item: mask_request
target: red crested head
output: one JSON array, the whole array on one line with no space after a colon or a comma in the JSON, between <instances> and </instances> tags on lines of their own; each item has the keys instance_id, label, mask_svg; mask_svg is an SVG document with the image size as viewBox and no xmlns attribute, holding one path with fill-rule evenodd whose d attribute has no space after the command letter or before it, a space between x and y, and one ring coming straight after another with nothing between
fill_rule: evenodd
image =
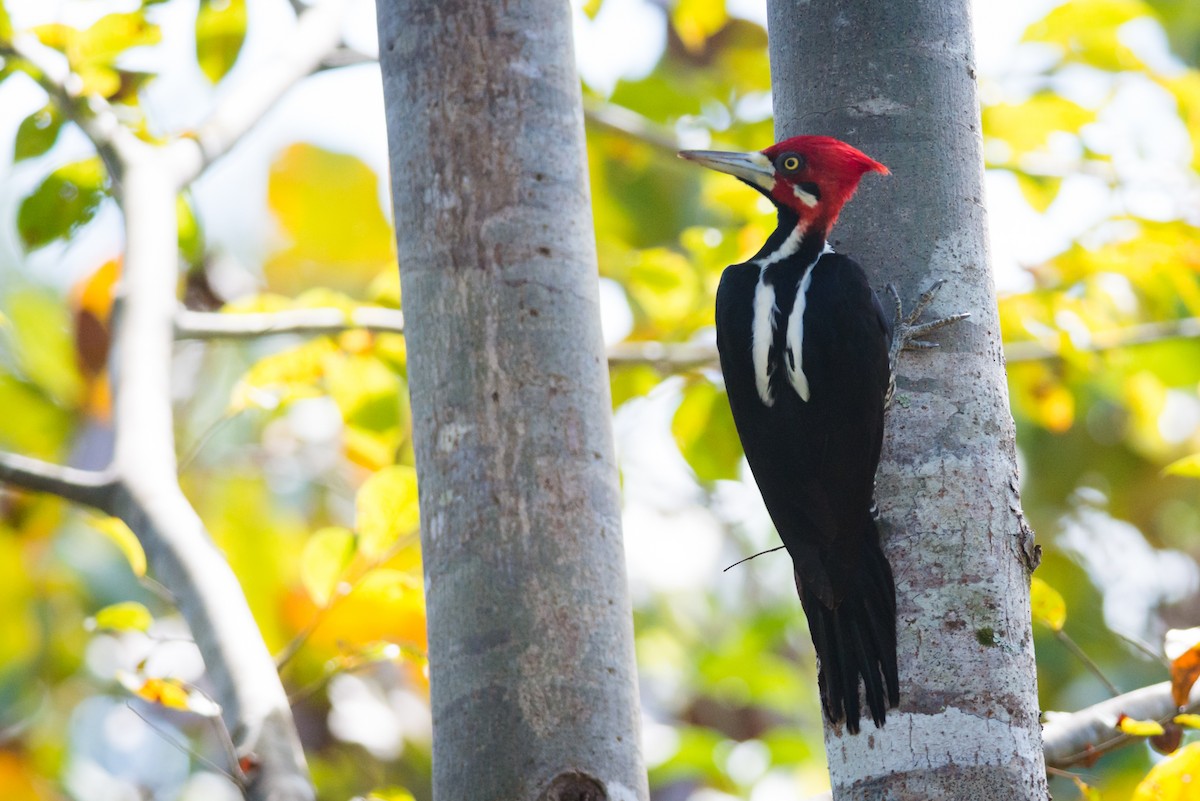
<instances>
[{"instance_id":1,"label":"red crested head","mask_svg":"<svg viewBox=\"0 0 1200 801\"><path fill-rule=\"evenodd\" d=\"M784 140L760 152L744 153L728 153L713 151L682 151L680 156L737 177L769 197L776 206L793 212L808 232L826 235L832 227L845 203L852 197L863 175L869 172L889 174L886 167L845 142L826 136L799 136Z\"/></svg>"}]
</instances>

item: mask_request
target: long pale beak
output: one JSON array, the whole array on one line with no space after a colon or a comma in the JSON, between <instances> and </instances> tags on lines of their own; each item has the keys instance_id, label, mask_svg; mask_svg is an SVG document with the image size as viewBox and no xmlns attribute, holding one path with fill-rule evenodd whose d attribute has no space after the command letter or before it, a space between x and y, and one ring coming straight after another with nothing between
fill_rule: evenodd
<instances>
[{"instance_id":1,"label":"long pale beak","mask_svg":"<svg viewBox=\"0 0 1200 801\"><path fill-rule=\"evenodd\" d=\"M773 190L775 182L775 170L769 159L760 152L741 153L737 152L686 150L677 152L679 157L699 164L714 170L729 174L759 187L768 192Z\"/></svg>"}]
</instances>

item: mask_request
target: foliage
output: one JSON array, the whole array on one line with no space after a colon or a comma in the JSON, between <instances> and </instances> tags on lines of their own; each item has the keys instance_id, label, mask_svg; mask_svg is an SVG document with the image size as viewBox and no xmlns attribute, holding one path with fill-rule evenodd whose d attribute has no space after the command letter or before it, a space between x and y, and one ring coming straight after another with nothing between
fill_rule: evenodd
<instances>
[{"instance_id":1,"label":"foliage","mask_svg":"<svg viewBox=\"0 0 1200 801\"><path fill-rule=\"evenodd\" d=\"M1072 710L1104 698L1105 688L1071 652L1065 632L1125 691L1168 676L1107 628L1157 644L1168 626L1194 626L1200 523L1200 339L1172 335L1172 324L1200 316L1200 239L1194 205L1200 156L1200 12L1193 3L1164 0L1067 0L1030 25L1006 72L981 76L985 147L993 186L1014 185L1033 216L1075 228L1052 255L1021 267L1020 290L1000 299L1001 322L1012 353L1034 345L1052 354L1010 363L1010 389L1025 472L1024 507L1047 551L1033 591L1043 708ZM354 330L337 335L181 347L176 408L183 485L240 579L307 729L310 761L323 798L428 798L427 663L404 337ZM152 0L50 22L11 0L0 2L0 102L34 76L8 46L20 32L59 52L78 78L67 107L42 95L13 120L7 224L20 242L0 253L0 448L62 462L102 463L111 439L104 365L121 256L103 235L112 186L101 160L79 145L77 120L95 97L116 105L123 123L149 143L187 134L157 125L174 102L202 107L264 64L250 61L258 0L206 0L186 6L190 25L177 25L183 0ZM48 497L0 491L0 797L17 799L81 796L73 779L91 752L114 753L104 731L79 710L97 699L129 704L205 757L222 765L203 678L179 617L127 527ZM653 6L665 32L661 55L645 74L583 86L588 103L640 114L642 136L592 121L587 144L600 268L629 315L627 340L669 343L711 342L713 296L722 268L753 253L773 224L754 191L679 163L661 142L677 135L730 148L755 149L772 140L765 31L721 0L681 0ZM785 786L792 795L818 791L825 780L811 651L786 570L767 558L716 579L709 564L698 589L669 584L682 556L635 580L636 628L652 786L664 796L687 798L705 788L743 797ZM235 314L400 305L393 238L375 159L359 141L316 145L303 134L237 162L248 183L260 176L264 223L250 235L222 221L226 201L201 185L180 200L181 289L190 308ZM730 562L773 544L768 524L745 505L747 478L718 374L705 365L672 375L659 363L613 369L615 415L647 441L675 443L651 461L653 472L686 474L652 520L701 501L693 516L723 535L711 558ZM1195 742L1152 769L1145 747L1107 756L1055 796L1175 798L1195 759ZM1148 98L1165 132L1190 146L1165 165L1146 156L1160 142L1127 122L1129 97ZM195 43L193 94L167 102L151 90L176 78L166 52L185 47L181 34ZM1084 192L1111 202L1083 226L1067 207ZM624 461L632 527L639 496L632 455ZM587 2L583 11L600 24L617 3ZM1161 722L1122 721L1127 733L1148 737ZM1155 595L1156 571L1190 577ZM1147 31L1168 40L1174 56L1155 53ZM75 267L69 276L45 266L60 257ZM362 131L383 121L355 117L349 126ZM210 770L195 758L193 780Z\"/></svg>"}]
</instances>

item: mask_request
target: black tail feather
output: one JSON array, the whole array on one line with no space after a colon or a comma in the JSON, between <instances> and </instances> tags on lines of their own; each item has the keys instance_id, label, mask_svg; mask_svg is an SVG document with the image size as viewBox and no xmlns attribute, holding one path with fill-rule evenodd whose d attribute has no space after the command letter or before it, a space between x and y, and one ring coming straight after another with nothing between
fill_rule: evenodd
<instances>
[{"instance_id":1,"label":"black tail feather","mask_svg":"<svg viewBox=\"0 0 1200 801\"><path fill-rule=\"evenodd\" d=\"M818 677L823 711L832 724L844 719L847 730L853 734L858 733L861 713L859 687L864 684L867 707L877 727L885 723L886 709L897 707L899 688L896 643L895 589L890 566L873 538L865 559L860 563L855 585L849 588L836 608L829 608L813 593L806 591L798 574L797 585L808 620L818 660Z\"/></svg>"}]
</instances>

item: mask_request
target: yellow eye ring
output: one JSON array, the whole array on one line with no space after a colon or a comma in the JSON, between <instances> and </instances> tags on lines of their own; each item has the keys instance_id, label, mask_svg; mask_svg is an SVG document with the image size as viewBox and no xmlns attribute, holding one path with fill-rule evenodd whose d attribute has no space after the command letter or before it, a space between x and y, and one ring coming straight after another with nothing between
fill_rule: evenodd
<instances>
[{"instance_id":1,"label":"yellow eye ring","mask_svg":"<svg viewBox=\"0 0 1200 801\"><path fill-rule=\"evenodd\" d=\"M786 152L777 157L775 163L776 168L779 172L790 175L797 173L805 168L806 164L806 160L802 154L795 152Z\"/></svg>"}]
</instances>

